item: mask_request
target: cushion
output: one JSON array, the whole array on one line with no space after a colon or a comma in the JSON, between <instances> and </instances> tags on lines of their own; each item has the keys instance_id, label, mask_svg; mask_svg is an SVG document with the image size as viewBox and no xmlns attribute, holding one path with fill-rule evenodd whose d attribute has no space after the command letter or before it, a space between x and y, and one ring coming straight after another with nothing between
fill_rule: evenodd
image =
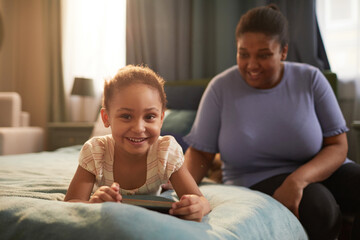
<instances>
[{"instance_id":1,"label":"cushion","mask_svg":"<svg viewBox=\"0 0 360 240\"><path fill-rule=\"evenodd\" d=\"M21 102L21 98L19 94L15 92L0 92L0 111L6 114L2 114L0 117L0 127L20 127L21 125L21 107L22 103Z\"/></svg>"},{"instance_id":2,"label":"cushion","mask_svg":"<svg viewBox=\"0 0 360 240\"><path fill-rule=\"evenodd\" d=\"M171 110L167 110L165 116L161 133L162 136L166 135L170 135L174 136L177 141L181 146L182 147L184 152L185 152L188 147L188 145L184 142L182 138L190 132L192 126L196 116L196 111L194 110L177 110L169 109Z\"/></svg>"},{"instance_id":3,"label":"cushion","mask_svg":"<svg viewBox=\"0 0 360 240\"><path fill-rule=\"evenodd\" d=\"M167 102L168 100L167 107L168 109L187 110L197 110L200 100L204 91L210 80L211 79L192 79L194 80L182 81L174 81L166 82L164 89L167 96Z\"/></svg>"}]
</instances>

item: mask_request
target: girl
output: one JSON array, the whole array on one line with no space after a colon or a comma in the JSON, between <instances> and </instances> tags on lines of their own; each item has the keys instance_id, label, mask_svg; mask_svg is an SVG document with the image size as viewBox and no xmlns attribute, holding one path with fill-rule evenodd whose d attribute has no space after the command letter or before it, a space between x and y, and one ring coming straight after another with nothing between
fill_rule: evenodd
<instances>
[{"instance_id":1,"label":"girl","mask_svg":"<svg viewBox=\"0 0 360 240\"><path fill-rule=\"evenodd\" d=\"M103 101L101 116L105 127L111 127L112 134L93 138L85 143L80 153L79 165L65 197L65 201L95 203L108 202L121 202L122 195L143 194L159 194L162 184L170 180L180 200L173 204L169 213L188 220L201 221L202 217L210 211L210 205L200 191L191 175L183 164L184 159L181 147L172 136L160 136L160 132L163 122L166 105L166 96L164 90L164 80L147 67L129 65L119 70L115 77L105 82L104 86Z\"/></svg>"}]
</instances>

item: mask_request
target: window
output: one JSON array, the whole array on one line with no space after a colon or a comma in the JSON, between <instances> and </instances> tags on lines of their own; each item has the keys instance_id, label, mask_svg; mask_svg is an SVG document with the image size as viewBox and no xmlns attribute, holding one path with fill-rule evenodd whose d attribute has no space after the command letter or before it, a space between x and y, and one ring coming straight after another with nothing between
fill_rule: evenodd
<instances>
[{"instance_id":1,"label":"window","mask_svg":"<svg viewBox=\"0 0 360 240\"><path fill-rule=\"evenodd\" d=\"M68 105L71 105L71 120L75 120L78 110L76 107L81 100L70 98L70 94L73 82L75 77L84 77L93 79L97 98L92 102L89 98L85 104L88 113L86 119L93 120L92 116L98 111L100 103L100 99L103 88L104 79L113 75L117 70L125 65L126 51L125 53L126 45L125 37L126 27L126 0L62 0L62 48L64 80L65 93L68 98Z\"/></svg>"},{"instance_id":2,"label":"window","mask_svg":"<svg viewBox=\"0 0 360 240\"><path fill-rule=\"evenodd\" d=\"M359 16L360 10L360 2L357 0L317 0L317 15L319 24L325 47L329 60L332 71L337 73L337 74L342 81L353 79L360 74L360 20Z\"/></svg>"}]
</instances>

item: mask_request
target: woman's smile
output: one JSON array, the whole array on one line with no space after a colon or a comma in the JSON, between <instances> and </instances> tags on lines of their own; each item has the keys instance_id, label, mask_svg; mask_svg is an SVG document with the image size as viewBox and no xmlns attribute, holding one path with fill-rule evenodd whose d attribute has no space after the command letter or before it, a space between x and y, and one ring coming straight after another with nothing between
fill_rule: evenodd
<instances>
[{"instance_id":1,"label":"woman's smile","mask_svg":"<svg viewBox=\"0 0 360 240\"><path fill-rule=\"evenodd\" d=\"M260 75L261 77L261 72L259 71L253 72L249 71L248 74L251 79L255 80L259 79Z\"/></svg>"}]
</instances>

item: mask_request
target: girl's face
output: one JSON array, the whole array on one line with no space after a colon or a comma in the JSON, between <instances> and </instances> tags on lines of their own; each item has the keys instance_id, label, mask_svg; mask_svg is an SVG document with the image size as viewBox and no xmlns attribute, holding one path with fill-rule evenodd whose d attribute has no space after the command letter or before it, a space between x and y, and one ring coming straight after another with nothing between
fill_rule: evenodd
<instances>
[{"instance_id":1,"label":"girl's face","mask_svg":"<svg viewBox=\"0 0 360 240\"><path fill-rule=\"evenodd\" d=\"M115 149L120 151L121 154L141 156L146 155L151 145L158 139L163 122L164 114L159 93L156 89L144 84L132 84L120 90L117 90L109 102L109 109L102 109L101 112L102 117L105 127L111 126L112 135L115 141Z\"/></svg>"},{"instance_id":2,"label":"girl's face","mask_svg":"<svg viewBox=\"0 0 360 240\"><path fill-rule=\"evenodd\" d=\"M257 33L249 32L244 34L237 40L237 64L241 75L248 84L253 87L263 89L272 88L281 81L283 70L283 65L282 61L286 59L288 46L285 46L282 50L280 44L275 37L270 37L262 33Z\"/></svg>"}]
</instances>

